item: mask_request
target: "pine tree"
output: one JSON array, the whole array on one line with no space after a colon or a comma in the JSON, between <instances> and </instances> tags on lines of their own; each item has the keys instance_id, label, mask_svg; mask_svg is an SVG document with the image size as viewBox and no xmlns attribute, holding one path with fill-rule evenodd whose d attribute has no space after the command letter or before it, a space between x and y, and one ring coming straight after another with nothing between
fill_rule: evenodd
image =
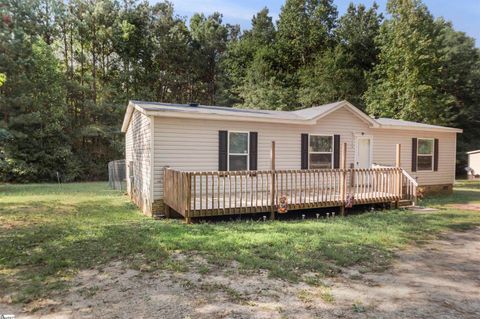
<instances>
[{"instance_id":1,"label":"pine tree","mask_svg":"<svg viewBox=\"0 0 480 319\"><path fill-rule=\"evenodd\" d=\"M333 4L333 0L287 0L281 10L278 23L277 44L281 60L284 65L286 70L290 72L295 72L297 68L301 67L309 63L319 51L322 51L331 46L333 37L333 31L336 24L337 10Z\"/></svg>"},{"instance_id":2,"label":"pine tree","mask_svg":"<svg viewBox=\"0 0 480 319\"><path fill-rule=\"evenodd\" d=\"M220 60L222 55L226 50L227 42L228 30L222 22L222 15L217 12L207 18L202 14L195 14L190 21L190 27L193 44L195 49L194 54L194 60L196 76L203 83L204 87L196 91L194 95L194 101L212 105L216 105L217 89L217 75L219 71Z\"/></svg>"},{"instance_id":3,"label":"pine tree","mask_svg":"<svg viewBox=\"0 0 480 319\"><path fill-rule=\"evenodd\" d=\"M261 56L266 55L260 51L264 50L271 51L275 38L276 31L268 9L264 8L255 15L252 19L252 29L244 32L239 39L235 40L229 42L225 56L221 61L225 76L230 80L230 88L229 88L227 105L234 105L244 107L253 107L258 103L245 102L244 97L250 96L251 90L255 88L251 85L253 79L248 79L247 76L253 76L254 70L250 70L255 60L260 64ZM263 102L259 104L266 105ZM259 56L256 58L257 52Z\"/></svg>"},{"instance_id":4,"label":"pine tree","mask_svg":"<svg viewBox=\"0 0 480 319\"><path fill-rule=\"evenodd\" d=\"M4 161L0 168L0 172L3 180L16 181L46 181L55 179L58 171L64 180L70 180L76 177L72 167L76 163L73 159L68 137L65 133L68 123L66 117L65 92L63 88L63 74L51 48L42 40L37 40L32 45L31 58L25 66L29 71L29 84L20 95L13 97L22 101L20 107L9 122L7 129L9 136L9 141L4 148ZM10 85L18 85L18 82Z\"/></svg>"},{"instance_id":5,"label":"pine tree","mask_svg":"<svg viewBox=\"0 0 480 319\"><path fill-rule=\"evenodd\" d=\"M419 0L390 0L387 5L387 11L392 17L382 25L377 41L380 50L379 62L374 68L365 97L368 112L374 115L440 124L450 123L452 119L451 108L452 100L451 96L440 90L441 74L441 68L439 30L427 8Z\"/></svg>"},{"instance_id":6,"label":"pine tree","mask_svg":"<svg viewBox=\"0 0 480 319\"><path fill-rule=\"evenodd\" d=\"M359 106L361 101L363 92L365 85L364 71L355 64L355 56L343 47L343 46L339 45L333 49L329 49L318 56L312 66L304 69L302 73L301 80L302 85L299 91L299 99L303 106L308 107L329 103L333 101L347 100Z\"/></svg>"},{"instance_id":7,"label":"pine tree","mask_svg":"<svg viewBox=\"0 0 480 319\"><path fill-rule=\"evenodd\" d=\"M378 35L382 15L377 13L378 6L374 4L368 11L364 5L355 6L351 3L346 14L340 18L335 32L335 36L337 44L335 48L329 48L315 56L315 61L302 69L301 78L301 84L299 92L299 99L304 107L346 99L363 109L363 95L367 88L366 74L371 70L376 62L378 51L373 39Z\"/></svg>"},{"instance_id":8,"label":"pine tree","mask_svg":"<svg viewBox=\"0 0 480 319\"><path fill-rule=\"evenodd\" d=\"M440 29L440 35L441 47L440 51L441 69L441 76L440 89L453 97L452 111L455 117L451 125L460 128L464 128L464 133L458 136L457 148L458 152L457 157L459 161L459 173L464 173L463 167L467 166L467 159L466 152L471 150L480 148L480 106L480 50L475 47L475 40L462 32L455 31L450 23L442 19L438 19L436 23Z\"/></svg>"}]
</instances>

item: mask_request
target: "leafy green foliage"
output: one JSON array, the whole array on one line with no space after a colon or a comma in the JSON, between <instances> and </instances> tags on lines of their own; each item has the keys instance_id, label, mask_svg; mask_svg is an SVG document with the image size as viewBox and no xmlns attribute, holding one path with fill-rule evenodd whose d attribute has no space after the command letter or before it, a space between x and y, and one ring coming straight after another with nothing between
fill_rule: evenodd
<instances>
[{"instance_id":1,"label":"leafy green foliage","mask_svg":"<svg viewBox=\"0 0 480 319\"><path fill-rule=\"evenodd\" d=\"M301 77L300 95L299 99L302 105L319 105L341 100L348 100L354 104L361 105L361 95L366 88L364 75L364 71L355 64L354 55L348 52L346 49L339 45L333 49L329 49L318 56L312 66L303 70Z\"/></svg>"},{"instance_id":2,"label":"leafy green foliage","mask_svg":"<svg viewBox=\"0 0 480 319\"><path fill-rule=\"evenodd\" d=\"M379 57L379 62L374 68L365 98L369 112L377 116L399 118L415 121L421 121L434 124L450 124L452 120L451 108L452 97L440 89L440 53L441 43L438 37L439 31L426 7L417 0L390 0L387 6L388 13L393 16L382 25L377 41L380 50Z\"/></svg>"},{"instance_id":3,"label":"leafy green foliage","mask_svg":"<svg viewBox=\"0 0 480 319\"><path fill-rule=\"evenodd\" d=\"M60 70L58 61L54 57L52 50L43 40L39 39L32 46L32 55L25 67L29 69L29 85L28 90L23 91L20 98L25 101L36 101L30 105L19 104L25 110L11 119L7 128L10 136L4 149L6 161L1 167L1 172L8 180L25 181L34 181L51 180L56 178L56 172L63 172L67 171L73 160L69 141L64 131L64 125L67 120L66 116L65 93L63 86L63 74Z\"/></svg>"},{"instance_id":4,"label":"leafy green foliage","mask_svg":"<svg viewBox=\"0 0 480 319\"><path fill-rule=\"evenodd\" d=\"M480 54L475 41L442 19L434 21L426 6L418 0L388 0L388 17L385 21L376 4L369 7L351 4L343 16L339 16L333 0L286 0L275 24L266 7L252 17L251 29L242 31L238 25L224 24L221 13L192 15L190 22L176 15L172 3L166 1L152 4L135 0L68 0L5 0L0 9L0 180L20 182L56 180L59 175L62 180L96 180L106 178L106 162L124 157L124 136L119 131L127 101L132 99L179 103L193 102L249 108L291 110L346 99L373 116L383 116L436 124L446 124L465 129L458 142L460 170L466 163L465 151L480 148Z\"/></svg>"}]
</instances>

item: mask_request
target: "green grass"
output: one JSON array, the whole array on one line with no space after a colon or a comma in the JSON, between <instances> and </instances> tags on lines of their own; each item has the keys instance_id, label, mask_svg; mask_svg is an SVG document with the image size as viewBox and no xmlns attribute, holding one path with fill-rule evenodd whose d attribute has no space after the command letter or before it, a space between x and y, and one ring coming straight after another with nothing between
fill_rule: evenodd
<instances>
[{"instance_id":1,"label":"green grass","mask_svg":"<svg viewBox=\"0 0 480 319\"><path fill-rule=\"evenodd\" d=\"M362 214L343 218L297 221L253 222L224 222L187 225L178 220L168 220L156 221L142 215L129 201L127 197L117 191L109 190L105 183L82 183L61 185L47 184L0 186L0 297L13 292L14 301L26 302L62 291L79 270L102 266L113 260L123 260L132 267L145 271L162 268L177 271L188 271L196 254L204 257L211 265L197 265L202 273L213 272L215 267L230 267L231 261L236 261L243 271L268 270L270 275L292 281L300 281L304 273L311 272L328 275L341 271L341 267L360 265L366 270L381 269L388 265L395 250L417 241L427 240L444 230L463 230L480 224L480 213L449 208L445 205L456 203L480 202L480 182L462 182L457 185L454 195L433 198L423 201L427 205L440 207L438 212L422 214L401 210ZM180 252L183 258L176 258Z\"/></svg>"}]
</instances>

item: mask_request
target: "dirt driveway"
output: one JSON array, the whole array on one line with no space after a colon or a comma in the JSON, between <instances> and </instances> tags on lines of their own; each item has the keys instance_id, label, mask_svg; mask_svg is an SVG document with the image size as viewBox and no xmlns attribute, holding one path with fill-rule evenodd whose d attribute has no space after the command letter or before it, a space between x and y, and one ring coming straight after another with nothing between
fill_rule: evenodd
<instances>
[{"instance_id":1,"label":"dirt driveway","mask_svg":"<svg viewBox=\"0 0 480 319\"><path fill-rule=\"evenodd\" d=\"M234 264L231 271L215 270L207 272L202 271L201 259L196 260L196 269L180 273L163 271L153 272L141 272L125 268L121 262L113 263L104 269L83 271L77 276L74 286L67 295L55 300L44 300L24 308L0 303L0 313L14 313L19 318L209 318L480 318L480 227L466 232L447 234L423 247L401 252L391 268L383 273L362 273L351 268L335 279L321 279L307 273L309 284L293 284L280 280L270 278L264 273L255 274L245 273Z\"/></svg>"}]
</instances>

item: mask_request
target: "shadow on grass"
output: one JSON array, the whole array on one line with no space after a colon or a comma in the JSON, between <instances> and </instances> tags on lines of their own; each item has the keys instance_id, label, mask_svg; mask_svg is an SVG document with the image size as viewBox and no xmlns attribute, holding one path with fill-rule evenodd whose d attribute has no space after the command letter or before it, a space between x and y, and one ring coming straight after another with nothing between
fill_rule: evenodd
<instances>
[{"instance_id":1,"label":"shadow on grass","mask_svg":"<svg viewBox=\"0 0 480 319\"><path fill-rule=\"evenodd\" d=\"M462 204L474 202L480 202L480 191L468 190L459 188L455 190L453 194L449 195L442 195L430 196L420 201L420 205L425 206L441 206L451 204Z\"/></svg>"},{"instance_id":2,"label":"shadow on grass","mask_svg":"<svg viewBox=\"0 0 480 319\"><path fill-rule=\"evenodd\" d=\"M416 214L399 211L386 211L336 219L278 222L223 222L212 224L185 225L175 221L156 221L145 219L118 221L114 225L115 214L111 212L106 220L94 215L80 220L69 219L47 224L33 225L4 231L0 237L0 266L4 269L16 270L14 277L0 276L5 283L13 288L19 281L24 288L18 297L18 301L26 301L43 296L63 283L65 278L79 270L104 265L113 260L122 260L134 267L145 265L152 269L163 268L179 262L168 257L180 253L188 257L193 254L204 256L210 263L229 268L234 259L245 269L255 271L262 269L268 270L271 276L278 277L293 281L299 280L303 273L311 271L327 275L341 271L340 267L355 265L361 266L368 270L380 270L387 266L395 249L413 241L427 239L442 230L451 229L455 230L464 229L480 224L480 220L467 213ZM92 210L92 203L78 205L79 210ZM181 265L174 265L175 269L189 268Z\"/></svg>"},{"instance_id":3,"label":"shadow on grass","mask_svg":"<svg viewBox=\"0 0 480 319\"><path fill-rule=\"evenodd\" d=\"M132 267L156 269L165 268L182 271L187 271L194 261L190 256L202 256L212 264L226 268L232 267L232 261L237 261L242 268L252 271L268 270L270 275L293 281L299 280L304 273L312 271L326 276L341 271L341 267L357 265L368 270L380 270L388 265L395 250L412 242L428 239L445 230L464 230L480 224L480 214L453 210L443 210L434 213L422 214L406 211L384 211L338 218L259 222L236 221L185 225L177 221L168 220L156 221L143 216L123 197L107 192L97 192L98 185L94 184L91 189L81 191L86 184L79 184L65 189L61 197L52 197L53 201L38 201L37 197L8 198L0 203L0 221L12 224L11 228L0 228L0 281L7 291L20 291L17 301L26 301L44 296L58 289L79 270L103 266L114 260L123 260ZM455 200L478 197L478 192L466 190L457 190ZM181 253L187 259L172 258ZM442 200L449 201L454 199L438 198L436 204ZM182 262L191 263L182 268Z\"/></svg>"}]
</instances>

